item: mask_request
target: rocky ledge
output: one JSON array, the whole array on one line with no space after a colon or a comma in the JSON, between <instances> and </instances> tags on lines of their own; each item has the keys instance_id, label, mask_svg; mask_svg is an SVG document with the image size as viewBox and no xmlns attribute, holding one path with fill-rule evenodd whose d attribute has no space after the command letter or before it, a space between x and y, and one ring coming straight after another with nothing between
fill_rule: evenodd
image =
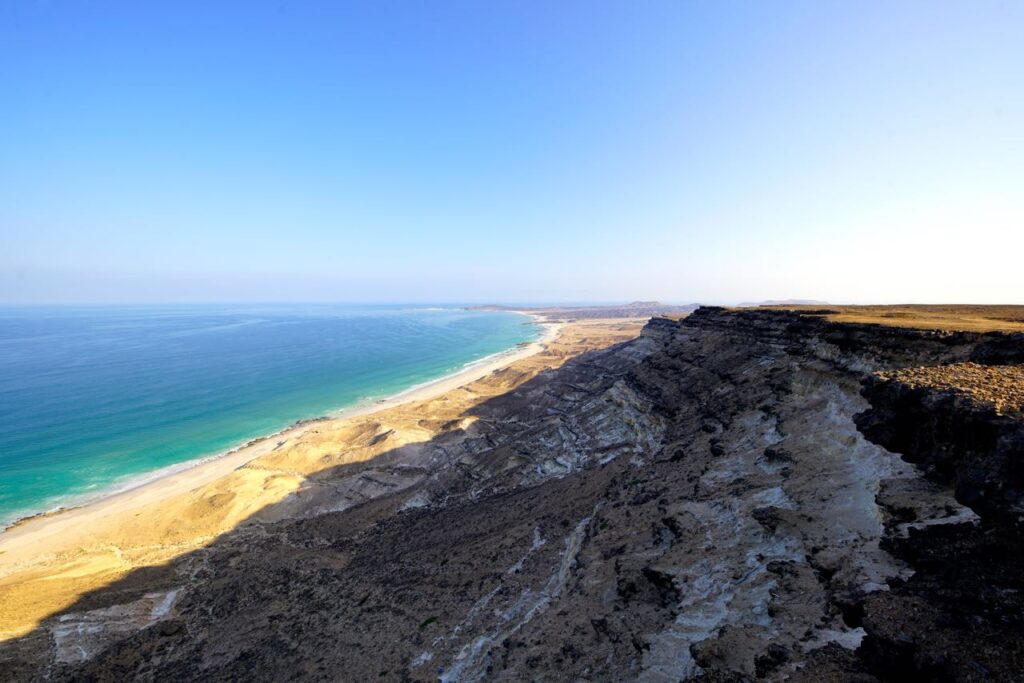
<instances>
[{"instance_id":1,"label":"rocky ledge","mask_svg":"<svg viewBox=\"0 0 1024 683\"><path fill-rule=\"evenodd\" d=\"M984 365L968 362L930 367L911 368L877 373L879 378L896 382L912 389L920 387L941 392L946 391L962 395L972 399L983 406L989 405L999 413L1010 414L1024 412L1024 365Z\"/></svg>"},{"instance_id":2,"label":"rocky ledge","mask_svg":"<svg viewBox=\"0 0 1024 683\"><path fill-rule=\"evenodd\" d=\"M995 366L1021 362L1022 335L953 333L834 323L794 312L704 308L683 320L653 319L636 340L580 356L474 409L471 417L427 443L394 449L380 463L341 466L331 481L356 480L372 472L417 470L415 486L373 488L361 505L305 518L250 523L164 568L134 574L46 621L34 634L0 647L4 678L31 680L481 680L798 681L1020 680L1024 653L1024 590L1021 499L1024 445L1021 417L934 383L906 381L894 369L969 363ZM145 599L160 606L138 628L126 632L112 616Z\"/></svg>"}]
</instances>

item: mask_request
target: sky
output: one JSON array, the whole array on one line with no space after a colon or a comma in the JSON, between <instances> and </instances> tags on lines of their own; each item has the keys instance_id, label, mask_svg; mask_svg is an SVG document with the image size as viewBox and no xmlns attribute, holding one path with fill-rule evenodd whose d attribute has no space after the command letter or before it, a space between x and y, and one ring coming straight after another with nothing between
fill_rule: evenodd
<instances>
[{"instance_id":1,"label":"sky","mask_svg":"<svg viewBox=\"0 0 1024 683\"><path fill-rule=\"evenodd\" d=\"M847 302L1024 303L1024 2L1000 2L653 2L311 2L122 2L15 0L0 3L0 304L232 301L437 302L563 302L651 300L716 303L792 298Z\"/></svg>"}]
</instances>

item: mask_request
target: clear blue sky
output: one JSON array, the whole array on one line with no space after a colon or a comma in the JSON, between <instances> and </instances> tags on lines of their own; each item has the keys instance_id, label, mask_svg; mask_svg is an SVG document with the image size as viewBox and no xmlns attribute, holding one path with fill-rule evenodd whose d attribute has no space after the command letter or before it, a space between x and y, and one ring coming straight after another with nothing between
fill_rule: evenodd
<instances>
[{"instance_id":1,"label":"clear blue sky","mask_svg":"<svg viewBox=\"0 0 1024 683\"><path fill-rule=\"evenodd\" d=\"M0 302L275 300L375 302L661 300L722 302L787 297L851 301L1024 301L1024 2L365 2L115 2L11 0L0 4Z\"/></svg>"}]
</instances>

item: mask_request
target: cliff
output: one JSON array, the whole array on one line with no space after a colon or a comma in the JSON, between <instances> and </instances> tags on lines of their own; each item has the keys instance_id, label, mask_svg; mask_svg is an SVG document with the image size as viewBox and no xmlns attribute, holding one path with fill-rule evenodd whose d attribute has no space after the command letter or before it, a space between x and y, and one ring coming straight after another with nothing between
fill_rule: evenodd
<instances>
[{"instance_id":1,"label":"cliff","mask_svg":"<svg viewBox=\"0 0 1024 683\"><path fill-rule=\"evenodd\" d=\"M1024 335L938 332L835 322L795 312L704 308L682 320L652 319L637 339L581 355L483 403L428 442L398 447L370 462L342 466L330 474L331 485L358 505L295 518L262 517L155 572L138 572L46 621L33 635L0 646L0 664L10 679L97 680L682 680L1017 680L1024 655L1024 594L1020 572L1024 430L1020 413L950 383L910 381L901 369L954 365L1004 366L1021 361ZM117 628L131 610L146 610L146 628Z\"/></svg>"}]
</instances>

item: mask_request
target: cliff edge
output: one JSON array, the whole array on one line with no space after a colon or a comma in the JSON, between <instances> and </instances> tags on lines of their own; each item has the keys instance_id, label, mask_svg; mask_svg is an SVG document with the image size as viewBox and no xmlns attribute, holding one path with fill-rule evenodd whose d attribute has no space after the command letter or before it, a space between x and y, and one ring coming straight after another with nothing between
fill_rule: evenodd
<instances>
[{"instance_id":1,"label":"cliff edge","mask_svg":"<svg viewBox=\"0 0 1024 683\"><path fill-rule=\"evenodd\" d=\"M797 312L703 307L682 320L652 319L636 339L577 357L473 408L467 418L429 441L383 453L376 462L341 466L330 481L379 477L361 504L335 512L246 524L157 573L139 572L54 616L27 637L0 645L4 678L24 680L521 680L754 681L1019 680L1024 654L1024 543L1024 419L1018 411L967 386L991 368L1014 368L1023 356L1024 334L934 331L834 322ZM116 630L118 619L139 605L160 613L142 630ZM377 473L414 471L416 485L389 488ZM965 375L912 369L979 367Z\"/></svg>"}]
</instances>

